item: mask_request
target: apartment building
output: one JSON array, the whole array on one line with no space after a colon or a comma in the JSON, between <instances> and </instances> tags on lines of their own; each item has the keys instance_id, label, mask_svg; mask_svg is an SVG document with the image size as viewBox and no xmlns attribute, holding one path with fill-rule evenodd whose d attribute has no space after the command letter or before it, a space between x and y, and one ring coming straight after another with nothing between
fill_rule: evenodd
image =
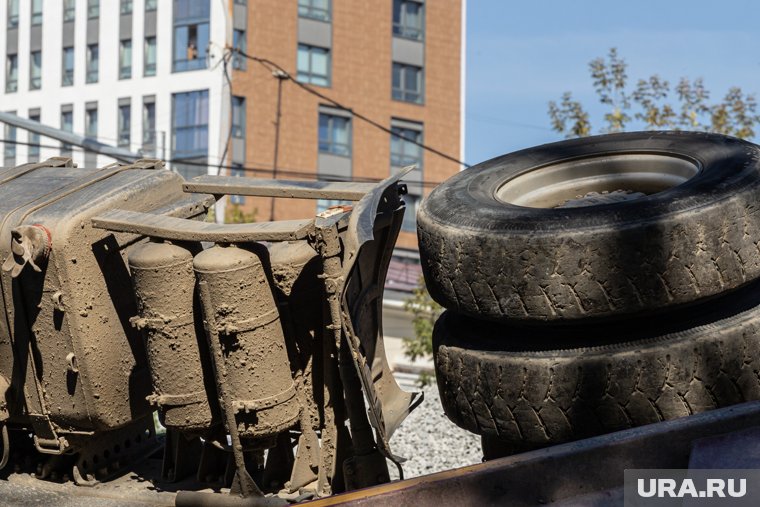
<instances>
[{"instance_id":1,"label":"apartment building","mask_svg":"<svg viewBox=\"0 0 760 507\"><path fill-rule=\"evenodd\" d=\"M414 213L425 193L462 167L456 162L420 147L426 145L461 161L463 153L464 0L6 0L0 18L6 36L0 38L0 54L5 56L4 71L0 77L0 109L107 143L172 161L169 167L189 178L202 173L305 179L382 179L408 164L419 166L408 178L408 210L398 245L413 260L415 250ZM3 166L69 153L80 166L103 166L112 160L5 126L3 136L20 144L4 143ZM248 212L255 210L257 220L302 218L336 203L324 201L276 201L234 195L229 201ZM229 61L227 77L223 60L231 46L275 63L286 71L286 76L238 55ZM294 82L304 83L331 101L306 92ZM352 113L366 116L386 129L375 127ZM351 109L336 107L333 100Z\"/></svg>"}]
</instances>

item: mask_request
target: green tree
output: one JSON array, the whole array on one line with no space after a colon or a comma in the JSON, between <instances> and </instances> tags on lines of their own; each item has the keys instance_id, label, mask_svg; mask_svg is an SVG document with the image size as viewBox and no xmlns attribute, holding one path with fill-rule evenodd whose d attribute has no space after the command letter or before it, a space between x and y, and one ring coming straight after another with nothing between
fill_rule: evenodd
<instances>
[{"instance_id":1,"label":"green tree","mask_svg":"<svg viewBox=\"0 0 760 507\"><path fill-rule=\"evenodd\" d=\"M626 61L618 55L617 49L611 48L606 58L596 58L589 63L589 72L599 101L609 108L603 117L603 124L598 133L621 132L632 126L656 129L700 130L747 138L755 137L755 129L760 120L754 95L745 93L738 87L732 87L720 101L711 104L709 91L705 87L702 78L692 80L684 77L674 86L668 81L655 74L645 79L639 79L631 86L628 78ZM549 101L548 112L553 130L563 134L567 137L581 137L591 135L593 129L588 112L580 102L574 99L571 92L565 92L559 101Z\"/></svg>"},{"instance_id":2,"label":"green tree","mask_svg":"<svg viewBox=\"0 0 760 507\"><path fill-rule=\"evenodd\" d=\"M431 298L426 288L423 277L419 278L418 285L412 292L412 296L405 300L404 309L412 318L412 323L415 334L414 338L404 337L404 354L413 361L420 357L429 357L433 353L432 336L434 324L444 309ZM430 375L422 374L420 378L420 383L425 386L432 381Z\"/></svg>"}]
</instances>

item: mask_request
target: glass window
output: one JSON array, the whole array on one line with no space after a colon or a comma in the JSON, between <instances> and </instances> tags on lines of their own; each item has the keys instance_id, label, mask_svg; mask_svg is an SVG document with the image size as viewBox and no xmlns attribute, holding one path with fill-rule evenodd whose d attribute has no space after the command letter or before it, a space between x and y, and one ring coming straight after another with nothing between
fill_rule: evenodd
<instances>
[{"instance_id":1,"label":"glass window","mask_svg":"<svg viewBox=\"0 0 760 507\"><path fill-rule=\"evenodd\" d=\"M172 143L173 158L182 158L205 157L208 151L208 90L173 94Z\"/></svg>"},{"instance_id":2,"label":"glass window","mask_svg":"<svg viewBox=\"0 0 760 507\"><path fill-rule=\"evenodd\" d=\"M29 131L28 134L28 140L29 144L28 151L28 162L35 162L39 160L40 152L40 135L36 133ZM38 122L40 121L40 117L39 113L32 114L30 111L29 119Z\"/></svg>"},{"instance_id":3,"label":"glass window","mask_svg":"<svg viewBox=\"0 0 760 507\"><path fill-rule=\"evenodd\" d=\"M73 132L73 105L62 106L61 117L61 130L65 132ZM61 156L72 156L72 145L65 143L61 143Z\"/></svg>"},{"instance_id":4,"label":"glass window","mask_svg":"<svg viewBox=\"0 0 760 507\"><path fill-rule=\"evenodd\" d=\"M144 76L156 76L157 47L156 44L156 36L145 37L144 58Z\"/></svg>"},{"instance_id":5,"label":"glass window","mask_svg":"<svg viewBox=\"0 0 760 507\"><path fill-rule=\"evenodd\" d=\"M422 165L422 147L418 144L422 144L422 134L421 130L391 126L392 133L391 138L391 165L398 167L405 167L410 165L417 164L420 168Z\"/></svg>"},{"instance_id":6,"label":"glass window","mask_svg":"<svg viewBox=\"0 0 760 507\"><path fill-rule=\"evenodd\" d=\"M98 135L98 111L97 106L93 106L87 105L85 113L85 136L93 139L97 139Z\"/></svg>"},{"instance_id":7,"label":"glass window","mask_svg":"<svg viewBox=\"0 0 760 507\"><path fill-rule=\"evenodd\" d=\"M37 90L41 88L42 68L42 62L41 51L32 51L30 57L30 90Z\"/></svg>"},{"instance_id":8,"label":"glass window","mask_svg":"<svg viewBox=\"0 0 760 507\"><path fill-rule=\"evenodd\" d=\"M123 14L132 14L133 10L133 1L131 0L120 0L120 13Z\"/></svg>"},{"instance_id":9,"label":"glass window","mask_svg":"<svg viewBox=\"0 0 760 507\"><path fill-rule=\"evenodd\" d=\"M158 2L157 0L146 0L145 3L145 10L148 11L153 11L157 10L157 6Z\"/></svg>"},{"instance_id":10,"label":"glass window","mask_svg":"<svg viewBox=\"0 0 760 507\"><path fill-rule=\"evenodd\" d=\"M9 0L8 5L8 9L7 26L9 29L18 27L19 21L19 0Z\"/></svg>"},{"instance_id":11,"label":"glass window","mask_svg":"<svg viewBox=\"0 0 760 507\"><path fill-rule=\"evenodd\" d=\"M8 93L16 92L18 89L18 58L16 54L6 56L5 92Z\"/></svg>"},{"instance_id":12,"label":"glass window","mask_svg":"<svg viewBox=\"0 0 760 507\"><path fill-rule=\"evenodd\" d=\"M63 13L63 21L66 22L75 21L75 0L64 0Z\"/></svg>"},{"instance_id":13,"label":"glass window","mask_svg":"<svg viewBox=\"0 0 760 507\"><path fill-rule=\"evenodd\" d=\"M423 103L423 70L419 67L397 63L393 63L392 78L392 99L415 103Z\"/></svg>"},{"instance_id":14,"label":"glass window","mask_svg":"<svg viewBox=\"0 0 760 507\"><path fill-rule=\"evenodd\" d=\"M233 32L233 40L234 48L244 53L247 53L246 32L243 30L239 30L235 29ZM246 69L246 58L238 53L233 53L232 64L234 69L242 70Z\"/></svg>"},{"instance_id":15,"label":"glass window","mask_svg":"<svg viewBox=\"0 0 760 507\"><path fill-rule=\"evenodd\" d=\"M132 43L130 39L120 41L119 62L119 79L127 79L131 78L132 70Z\"/></svg>"},{"instance_id":16,"label":"glass window","mask_svg":"<svg viewBox=\"0 0 760 507\"><path fill-rule=\"evenodd\" d=\"M246 102L244 97L232 96L232 137L244 138L246 129Z\"/></svg>"},{"instance_id":17,"label":"glass window","mask_svg":"<svg viewBox=\"0 0 760 507\"><path fill-rule=\"evenodd\" d=\"M4 132L4 140L8 142L4 143L4 166L16 166L16 141L17 129L15 127L5 123Z\"/></svg>"},{"instance_id":18,"label":"glass window","mask_svg":"<svg viewBox=\"0 0 760 507\"><path fill-rule=\"evenodd\" d=\"M349 157L351 156L351 122L350 118L341 116L319 113L319 152Z\"/></svg>"},{"instance_id":19,"label":"glass window","mask_svg":"<svg viewBox=\"0 0 760 507\"><path fill-rule=\"evenodd\" d=\"M100 0L88 0L88 19L94 19L99 17L100 10L99 12Z\"/></svg>"},{"instance_id":20,"label":"glass window","mask_svg":"<svg viewBox=\"0 0 760 507\"><path fill-rule=\"evenodd\" d=\"M244 170L242 164L233 163L231 170L231 175L237 177L242 177L245 175ZM245 197L238 195L230 195L230 203L233 204L241 205L245 203Z\"/></svg>"},{"instance_id":21,"label":"glass window","mask_svg":"<svg viewBox=\"0 0 760 507\"><path fill-rule=\"evenodd\" d=\"M300 17L304 17L326 21L330 21L331 17L330 6L330 0L298 0L298 12Z\"/></svg>"},{"instance_id":22,"label":"glass window","mask_svg":"<svg viewBox=\"0 0 760 507\"><path fill-rule=\"evenodd\" d=\"M120 104L118 107L118 146L120 147L129 148L131 144L131 104Z\"/></svg>"},{"instance_id":23,"label":"glass window","mask_svg":"<svg viewBox=\"0 0 760 507\"><path fill-rule=\"evenodd\" d=\"M146 147L152 154L155 149L156 133L156 112L154 98L150 100L144 100L143 103L142 128L143 136L143 145L145 151Z\"/></svg>"},{"instance_id":24,"label":"glass window","mask_svg":"<svg viewBox=\"0 0 760 507\"><path fill-rule=\"evenodd\" d=\"M98 82L99 76L99 48L98 44L91 44L87 46L87 54L86 83L94 83Z\"/></svg>"},{"instance_id":25,"label":"glass window","mask_svg":"<svg viewBox=\"0 0 760 507\"><path fill-rule=\"evenodd\" d=\"M329 49L302 44L298 44L297 67L297 79L299 81L325 87L330 85L330 53Z\"/></svg>"},{"instance_id":26,"label":"glass window","mask_svg":"<svg viewBox=\"0 0 760 507\"><path fill-rule=\"evenodd\" d=\"M194 70L206 68L207 47L209 43L209 29L210 7L209 0L174 0L174 9L173 58L173 72Z\"/></svg>"},{"instance_id":27,"label":"glass window","mask_svg":"<svg viewBox=\"0 0 760 507\"><path fill-rule=\"evenodd\" d=\"M42 12L42 0L32 0L32 4L31 23L33 26L42 24L43 15Z\"/></svg>"},{"instance_id":28,"label":"glass window","mask_svg":"<svg viewBox=\"0 0 760 507\"><path fill-rule=\"evenodd\" d=\"M393 7L393 34L397 36L418 40L423 40L424 36L424 4L418 1L412 0L394 0Z\"/></svg>"},{"instance_id":29,"label":"glass window","mask_svg":"<svg viewBox=\"0 0 760 507\"><path fill-rule=\"evenodd\" d=\"M67 48L63 48L62 59L62 86L72 86L74 81L74 47L69 47Z\"/></svg>"},{"instance_id":30,"label":"glass window","mask_svg":"<svg viewBox=\"0 0 760 507\"><path fill-rule=\"evenodd\" d=\"M401 229L408 232L416 232L416 216L422 199L420 195L416 195L408 192L402 199L405 202L406 208L403 219Z\"/></svg>"}]
</instances>

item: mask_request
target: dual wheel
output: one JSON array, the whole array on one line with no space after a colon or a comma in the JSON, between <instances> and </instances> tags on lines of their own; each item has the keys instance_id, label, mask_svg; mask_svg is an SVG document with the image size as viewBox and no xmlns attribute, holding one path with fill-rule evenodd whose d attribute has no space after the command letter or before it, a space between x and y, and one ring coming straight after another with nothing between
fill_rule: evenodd
<instances>
[{"instance_id":1,"label":"dual wheel","mask_svg":"<svg viewBox=\"0 0 760 507\"><path fill-rule=\"evenodd\" d=\"M458 425L483 436L485 456L490 458L687 415L760 397L760 148L735 138L701 133L645 132L601 136L550 144L499 157L457 174L432 192L418 212L418 232L423 271L430 295L447 309L434 329L434 361L444 411Z\"/></svg>"}]
</instances>

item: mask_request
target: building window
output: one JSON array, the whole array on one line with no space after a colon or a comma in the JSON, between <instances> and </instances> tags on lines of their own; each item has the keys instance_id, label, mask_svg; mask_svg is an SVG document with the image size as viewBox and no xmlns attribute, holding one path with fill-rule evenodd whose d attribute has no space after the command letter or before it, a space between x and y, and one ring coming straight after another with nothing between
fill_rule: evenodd
<instances>
[{"instance_id":1,"label":"building window","mask_svg":"<svg viewBox=\"0 0 760 507\"><path fill-rule=\"evenodd\" d=\"M424 4L416 0L394 0L393 5L393 34L398 36L415 40L423 40L424 36Z\"/></svg>"},{"instance_id":2,"label":"building window","mask_svg":"<svg viewBox=\"0 0 760 507\"><path fill-rule=\"evenodd\" d=\"M209 0L174 0L173 72L177 72L202 69L207 67L206 57L207 47L209 43L209 27L210 7Z\"/></svg>"},{"instance_id":3,"label":"building window","mask_svg":"<svg viewBox=\"0 0 760 507\"><path fill-rule=\"evenodd\" d=\"M17 129L13 126L5 123L4 132L4 138L6 142L4 144L4 165L7 167L16 165L16 139Z\"/></svg>"},{"instance_id":4,"label":"building window","mask_svg":"<svg viewBox=\"0 0 760 507\"><path fill-rule=\"evenodd\" d=\"M155 36L145 37L144 58L144 76L148 77L156 75L157 49L156 40Z\"/></svg>"},{"instance_id":5,"label":"building window","mask_svg":"<svg viewBox=\"0 0 760 507\"><path fill-rule=\"evenodd\" d=\"M98 82L99 76L99 48L98 44L91 44L87 46L86 79L86 83L94 83Z\"/></svg>"},{"instance_id":6,"label":"building window","mask_svg":"<svg viewBox=\"0 0 760 507\"><path fill-rule=\"evenodd\" d=\"M156 120L155 97L153 96L143 98L142 125L142 135L143 151L151 154L155 154L156 132Z\"/></svg>"},{"instance_id":7,"label":"building window","mask_svg":"<svg viewBox=\"0 0 760 507\"><path fill-rule=\"evenodd\" d=\"M99 18L100 10L99 11L100 1L98 0L88 0L88 19L94 19Z\"/></svg>"},{"instance_id":8,"label":"building window","mask_svg":"<svg viewBox=\"0 0 760 507\"><path fill-rule=\"evenodd\" d=\"M299 81L325 87L330 85L330 53L329 49L302 44L298 44L297 67L297 79Z\"/></svg>"},{"instance_id":9,"label":"building window","mask_svg":"<svg viewBox=\"0 0 760 507\"><path fill-rule=\"evenodd\" d=\"M121 99L118 108L118 123L117 127L118 135L118 146L129 149L131 142L131 104Z\"/></svg>"},{"instance_id":10,"label":"building window","mask_svg":"<svg viewBox=\"0 0 760 507\"><path fill-rule=\"evenodd\" d=\"M31 24L32 26L41 25L43 20L42 7L42 0L32 0Z\"/></svg>"},{"instance_id":11,"label":"building window","mask_svg":"<svg viewBox=\"0 0 760 507\"><path fill-rule=\"evenodd\" d=\"M231 175L235 177L244 177L244 169L242 164L233 163L231 170ZM243 205L245 202L245 197L240 195L230 195L230 203L236 205Z\"/></svg>"},{"instance_id":12,"label":"building window","mask_svg":"<svg viewBox=\"0 0 760 507\"><path fill-rule=\"evenodd\" d=\"M120 14L125 15L127 15L132 14L133 10L133 1L131 0L120 0Z\"/></svg>"},{"instance_id":13,"label":"building window","mask_svg":"<svg viewBox=\"0 0 760 507\"><path fill-rule=\"evenodd\" d=\"M6 74L5 93L11 93L18 91L18 58L16 54L10 54L6 56Z\"/></svg>"},{"instance_id":14,"label":"building window","mask_svg":"<svg viewBox=\"0 0 760 507\"><path fill-rule=\"evenodd\" d=\"M42 62L41 51L33 51L30 55L30 90L37 90L41 88L42 68Z\"/></svg>"},{"instance_id":15,"label":"building window","mask_svg":"<svg viewBox=\"0 0 760 507\"><path fill-rule=\"evenodd\" d=\"M19 0L9 0L8 5L7 29L17 28L19 23Z\"/></svg>"},{"instance_id":16,"label":"building window","mask_svg":"<svg viewBox=\"0 0 760 507\"><path fill-rule=\"evenodd\" d=\"M351 157L351 120L347 117L328 114L324 113L319 113L319 152L348 157Z\"/></svg>"},{"instance_id":17,"label":"building window","mask_svg":"<svg viewBox=\"0 0 760 507\"><path fill-rule=\"evenodd\" d=\"M65 132L73 132L73 107L71 104L62 106L61 113L61 130ZM65 143L61 143L61 156L72 156L72 145Z\"/></svg>"},{"instance_id":18,"label":"building window","mask_svg":"<svg viewBox=\"0 0 760 507\"><path fill-rule=\"evenodd\" d=\"M93 104L86 104L85 117L85 136L92 139L97 139L98 135L98 111L97 104L95 103Z\"/></svg>"},{"instance_id":19,"label":"building window","mask_svg":"<svg viewBox=\"0 0 760 507\"><path fill-rule=\"evenodd\" d=\"M145 11L156 11L157 9L157 4L158 4L157 0L146 0L145 3Z\"/></svg>"},{"instance_id":20,"label":"building window","mask_svg":"<svg viewBox=\"0 0 760 507\"><path fill-rule=\"evenodd\" d=\"M72 86L74 81L74 47L63 48L62 57L62 86Z\"/></svg>"},{"instance_id":21,"label":"building window","mask_svg":"<svg viewBox=\"0 0 760 507\"><path fill-rule=\"evenodd\" d=\"M423 101L423 69L416 66L397 63L394 62L392 73L392 97L396 100L421 104Z\"/></svg>"},{"instance_id":22,"label":"building window","mask_svg":"<svg viewBox=\"0 0 760 507\"><path fill-rule=\"evenodd\" d=\"M246 31L235 29L233 32L233 44L235 49L243 53L247 53ZM246 58L237 52L233 54L232 63L233 68L239 70L246 70Z\"/></svg>"},{"instance_id":23,"label":"building window","mask_svg":"<svg viewBox=\"0 0 760 507\"><path fill-rule=\"evenodd\" d=\"M315 19L323 21L330 21L331 16L330 7L330 0L298 0L298 13L300 17Z\"/></svg>"},{"instance_id":24,"label":"building window","mask_svg":"<svg viewBox=\"0 0 760 507\"><path fill-rule=\"evenodd\" d=\"M127 79L131 78L132 72L132 40L127 39L120 41L119 60L119 79Z\"/></svg>"},{"instance_id":25,"label":"building window","mask_svg":"<svg viewBox=\"0 0 760 507\"><path fill-rule=\"evenodd\" d=\"M28 162L36 162L39 160L40 152L40 135L36 133L29 131L28 134L28 142L29 144L27 154L28 152ZM33 121L40 122L40 117L39 110L30 110L29 119Z\"/></svg>"},{"instance_id":26,"label":"building window","mask_svg":"<svg viewBox=\"0 0 760 507\"><path fill-rule=\"evenodd\" d=\"M238 138L245 138L246 124L246 102L244 97L232 96L232 136Z\"/></svg>"},{"instance_id":27,"label":"building window","mask_svg":"<svg viewBox=\"0 0 760 507\"><path fill-rule=\"evenodd\" d=\"M413 124L409 125L406 121L404 126L391 125L391 166L397 169L416 164L417 168L406 176L408 193L404 198L406 205L406 210L402 224L402 230L409 231L414 231L416 227L416 213L422 197L422 173L423 151L421 146L423 139L422 125Z\"/></svg>"},{"instance_id":28,"label":"building window","mask_svg":"<svg viewBox=\"0 0 760 507\"><path fill-rule=\"evenodd\" d=\"M174 164L174 169L187 178L207 173L205 165L208 152L208 90L172 94L172 133L171 138L173 159L185 159L193 163L187 164Z\"/></svg>"},{"instance_id":29,"label":"building window","mask_svg":"<svg viewBox=\"0 0 760 507\"><path fill-rule=\"evenodd\" d=\"M75 20L75 0L64 0L63 15L63 22L70 22Z\"/></svg>"}]
</instances>

